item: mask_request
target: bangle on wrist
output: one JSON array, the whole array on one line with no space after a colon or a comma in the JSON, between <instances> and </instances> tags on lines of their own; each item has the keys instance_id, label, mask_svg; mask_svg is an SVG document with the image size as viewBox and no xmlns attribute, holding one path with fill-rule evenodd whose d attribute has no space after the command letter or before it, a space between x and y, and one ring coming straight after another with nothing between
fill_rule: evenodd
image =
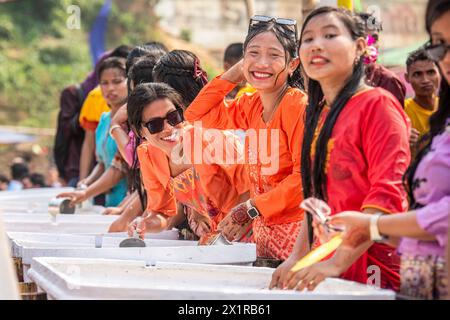
<instances>
[{"instance_id":1,"label":"bangle on wrist","mask_svg":"<svg viewBox=\"0 0 450 320\"><path fill-rule=\"evenodd\" d=\"M378 222L379 218L384 214L380 212L378 212L373 214L372 214L370 218L370 239L375 242L380 242L386 240L387 237L380 234L379 231L378 226Z\"/></svg>"},{"instance_id":2,"label":"bangle on wrist","mask_svg":"<svg viewBox=\"0 0 450 320\"><path fill-rule=\"evenodd\" d=\"M121 126L117 124L113 125L112 125L109 130L109 134L112 138L112 134L114 129L121 128Z\"/></svg>"}]
</instances>

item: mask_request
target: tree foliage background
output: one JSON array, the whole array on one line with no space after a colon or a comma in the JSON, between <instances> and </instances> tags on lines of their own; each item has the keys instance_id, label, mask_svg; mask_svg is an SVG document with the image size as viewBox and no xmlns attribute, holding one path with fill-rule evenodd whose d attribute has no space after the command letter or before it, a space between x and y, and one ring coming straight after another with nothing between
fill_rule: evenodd
<instances>
[{"instance_id":1,"label":"tree foliage background","mask_svg":"<svg viewBox=\"0 0 450 320\"><path fill-rule=\"evenodd\" d=\"M18 0L0 4L0 124L40 127L55 127L59 103L59 92L68 85L81 82L92 69L88 39L90 29L104 1L100 0ZM157 21L153 9L158 0L114 0L109 18L106 48L110 49L120 44L136 45L152 40L160 40L155 28ZM67 27L66 22L70 15L66 9L71 5L80 6L81 28L72 30Z\"/></svg>"}]
</instances>

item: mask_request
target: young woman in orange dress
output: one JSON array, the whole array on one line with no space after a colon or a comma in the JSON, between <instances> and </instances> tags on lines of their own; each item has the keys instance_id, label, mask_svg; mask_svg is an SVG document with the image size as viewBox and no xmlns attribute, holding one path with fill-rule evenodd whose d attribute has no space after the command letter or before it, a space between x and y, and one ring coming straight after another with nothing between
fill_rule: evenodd
<instances>
[{"instance_id":1,"label":"young woman in orange dress","mask_svg":"<svg viewBox=\"0 0 450 320\"><path fill-rule=\"evenodd\" d=\"M244 56L241 61L206 85L185 112L186 119L193 123L198 121L204 128L231 129L246 129L245 156L245 164L250 184L250 199L240 204L231 210L218 227L229 240L239 239L249 226L253 226L253 237L257 247L257 257L275 259L275 264L285 259L291 254L303 217L303 212L299 207L302 197L301 192L300 159L306 97L305 93L301 91L299 66L297 32L295 20L260 16L255 16L250 20L249 31L244 44ZM238 84L245 80L257 91L250 94L246 94L230 102L225 101L226 95Z\"/></svg>"}]
</instances>

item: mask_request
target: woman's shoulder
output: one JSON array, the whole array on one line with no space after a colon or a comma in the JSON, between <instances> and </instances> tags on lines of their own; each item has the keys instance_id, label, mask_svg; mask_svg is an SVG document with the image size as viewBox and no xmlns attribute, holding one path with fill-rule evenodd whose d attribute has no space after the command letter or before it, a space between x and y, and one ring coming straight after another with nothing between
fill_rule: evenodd
<instances>
[{"instance_id":1,"label":"woman's shoulder","mask_svg":"<svg viewBox=\"0 0 450 320\"><path fill-rule=\"evenodd\" d=\"M111 117L111 113L112 112L109 111L101 113L100 117L100 121L102 122L106 121L110 121Z\"/></svg>"},{"instance_id":2,"label":"woman's shoulder","mask_svg":"<svg viewBox=\"0 0 450 320\"><path fill-rule=\"evenodd\" d=\"M284 98L282 102L283 102L283 104L289 105L295 108L300 108L304 109L306 107L307 101L307 95L305 92L298 88L290 88L286 93Z\"/></svg>"},{"instance_id":3,"label":"woman's shoulder","mask_svg":"<svg viewBox=\"0 0 450 320\"><path fill-rule=\"evenodd\" d=\"M362 99L365 103L361 105L365 106L370 106L374 104L384 104L382 105L390 104L403 109L403 108L393 94L386 90L380 87L370 87L363 90L359 93L355 94L352 100L359 100L360 103Z\"/></svg>"},{"instance_id":4,"label":"woman's shoulder","mask_svg":"<svg viewBox=\"0 0 450 320\"><path fill-rule=\"evenodd\" d=\"M281 102L279 107L280 109L280 115L283 121L294 122L292 123L299 121L304 118L304 115L308 101L307 96L305 92L297 88L290 88L286 93Z\"/></svg>"}]
</instances>

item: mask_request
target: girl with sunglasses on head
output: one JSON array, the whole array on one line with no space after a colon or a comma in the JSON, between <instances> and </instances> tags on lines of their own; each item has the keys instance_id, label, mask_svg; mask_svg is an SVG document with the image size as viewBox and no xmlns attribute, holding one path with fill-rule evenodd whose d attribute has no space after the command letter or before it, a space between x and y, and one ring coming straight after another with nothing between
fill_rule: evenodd
<instances>
[{"instance_id":1,"label":"girl with sunglasses on head","mask_svg":"<svg viewBox=\"0 0 450 320\"><path fill-rule=\"evenodd\" d=\"M111 119L126 101L127 97L127 78L125 72L125 59L112 57L105 60L100 64L98 71L99 82L102 94L111 110L110 112L104 112L101 116L95 135L97 164L94 168L91 173L83 182L89 187L82 191L77 191L58 194L58 197L70 197L72 205L79 203L99 194L106 193L105 206L117 206L123 199L126 195L127 189L127 185L125 177L125 170L117 154L117 145L109 134L109 130Z\"/></svg>"},{"instance_id":2,"label":"girl with sunglasses on head","mask_svg":"<svg viewBox=\"0 0 450 320\"><path fill-rule=\"evenodd\" d=\"M138 146L136 150L138 156L142 178L147 196L147 205L144 219L140 222L136 221L130 224L129 229L130 234L136 230L143 239L145 232L159 232L174 226L177 214L177 202L193 210L187 217L190 225L197 236L201 237L215 231L217 223L221 221L225 213L243 199L248 198L243 166L210 164L205 162L196 163L192 158L196 158L192 151L195 147L195 135L200 134L203 150L209 150L210 146L216 141L217 135L212 140L201 132L195 131L191 125L184 121L183 114L184 106L181 96L167 84L161 83L140 84L134 89L128 100L128 117L130 125L136 135L145 141ZM226 144L222 147L225 153L232 149L239 149L239 138L219 132Z\"/></svg>"},{"instance_id":3,"label":"girl with sunglasses on head","mask_svg":"<svg viewBox=\"0 0 450 320\"><path fill-rule=\"evenodd\" d=\"M304 198L315 197L327 202L333 214L346 210L361 210L369 217L375 217L380 213L401 212L407 210L407 197L401 181L410 160L409 139L409 123L400 103L392 94L381 88L368 87L365 83L363 63L366 47L364 23L358 16L347 10L329 7L321 7L310 13L304 22L300 38L300 57L303 69L309 79L307 87L309 100L306 116L302 155L302 184ZM299 235L292 257L273 274L271 287L285 288L312 289L326 277L340 277L366 284L375 279L382 287L398 290L399 282L399 260L393 248L384 244L374 244L368 240L353 248L342 246L328 259L296 272L289 271L293 265L310 250L305 244L314 242L309 214L307 213L303 231Z\"/></svg>"},{"instance_id":4,"label":"girl with sunglasses on head","mask_svg":"<svg viewBox=\"0 0 450 320\"><path fill-rule=\"evenodd\" d=\"M359 212L352 211L341 213L331 217L330 224L343 226L347 229L344 238L344 244L348 243L351 235L358 234L359 238L378 241L383 240L398 246L398 251L401 255L401 266L400 273L401 279L400 294L407 297L422 299L448 299L448 259L445 263L445 247L448 243L448 233L450 209L450 80L450 53L449 49L450 37L450 0L431 0L428 4L426 15L426 27L431 39L430 43L427 47L429 56L437 62L443 76L441 84L439 105L438 109L430 118L430 133L423 138L428 141L427 145L418 155L407 171L405 178L410 198L410 211L404 214L394 215L384 215L374 218ZM323 230L317 226L316 231L318 235L324 236Z\"/></svg>"},{"instance_id":5,"label":"girl with sunglasses on head","mask_svg":"<svg viewBox=\"0 0 450 320\"><path fill-rule=\"evenodd\" d=\"M300 172L300 152L306 96L300 89L301 84L297 43L296 20L258 16L254 16L250 21L248 34L244 43L244 56L242 60L227 71L210 82L200 93L186 111L185 115L188 122L201 121L202 127L209 128L247 130L245 149L245 163L250 183L250 199L233 208L218 227L229 240L239 239L251 224L257 248L257 257L275 260L272 265L276 265L288 257L294 247L295 235L299 233L303 212L299 207L302 198L299 187L301 183ZM229 103L225 101L226 95L245 79L256 91L252 94L247 94ZM267 149L270 149L270 161L266 161Z\"/></svg>"}]
</instances>

